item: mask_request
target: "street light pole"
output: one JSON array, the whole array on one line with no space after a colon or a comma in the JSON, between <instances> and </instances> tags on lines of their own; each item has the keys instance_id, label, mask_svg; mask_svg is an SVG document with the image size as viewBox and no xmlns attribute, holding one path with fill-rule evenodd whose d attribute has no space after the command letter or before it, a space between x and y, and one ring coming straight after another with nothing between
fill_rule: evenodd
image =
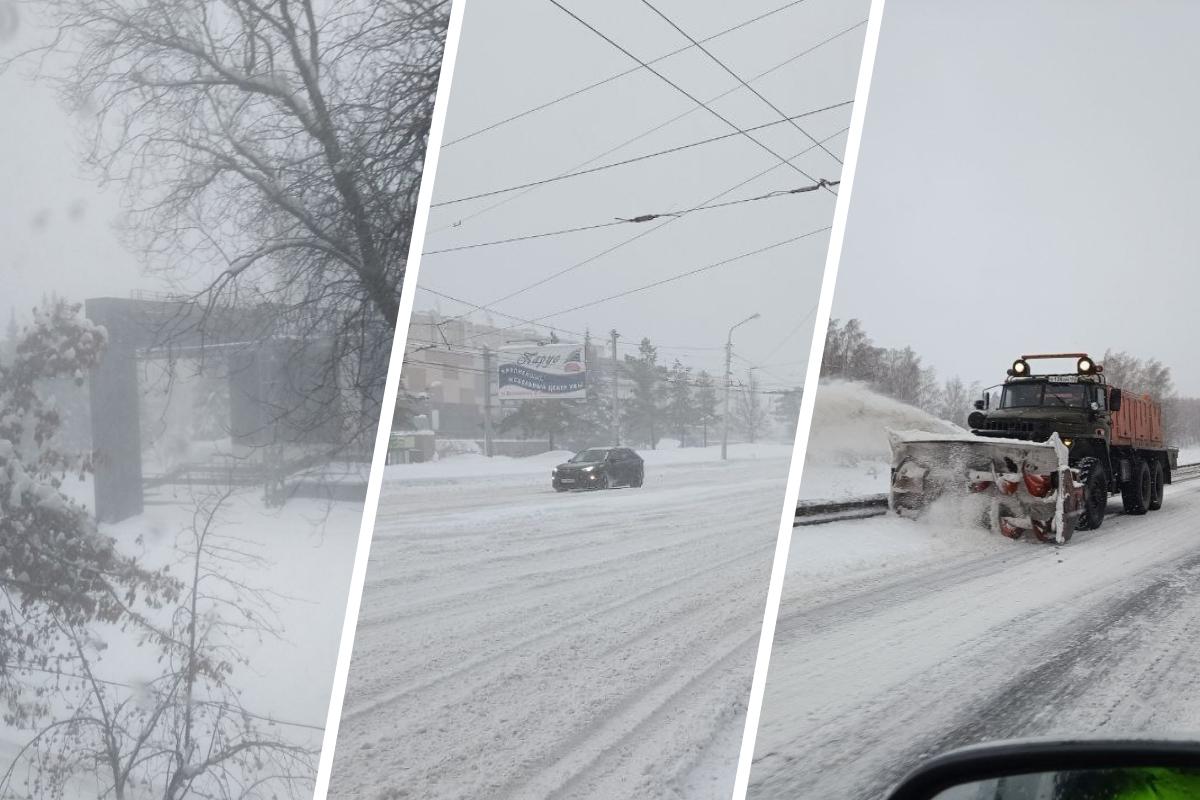
<instances>
[{"instance_id":1,"label":"street light pole","mask_svg":"<svg viewBox=\"0 0 1200 800\"><path fill-rule=\"evenodd\" d=\"M484 413L484 452L486 457L490 458L494 456L492 406L492 351L486 345L483 349L483 377L485 402Z\"/></svg>"},{"instance_id":2,"label":"street light pole","mask_svg":"<svg viewBox=\"0 0 1200 800\"><path fill-rule=\"evenodd\" d=\"M730 328L727 336L724 381L724 396L722 420L721 460L727 460L727 453L730 405L732 346L732 334L735 329L748 322L760 317L759 312L754 314L737 323Z\"/></svg>"}]
</instances>

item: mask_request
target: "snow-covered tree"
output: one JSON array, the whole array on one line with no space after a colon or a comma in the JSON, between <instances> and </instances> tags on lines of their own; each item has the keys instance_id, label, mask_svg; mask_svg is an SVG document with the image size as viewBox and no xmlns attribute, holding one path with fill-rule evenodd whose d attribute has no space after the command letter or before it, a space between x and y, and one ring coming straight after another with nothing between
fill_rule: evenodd
<instances>
[{"instance_id":1,"label":"snow-covered tree","mask_svg":"<svg viewBox=\"0 0 1200 800\"><path fill-rule=\"evenodd\" d=\"M572 401L551 399L544 400L522 400L518 402L516 410L504 417L496 426L499 432L518 431L531 438L547 436L550 449L555 449L557 443L562 444L562 437L574 428L576 407Z\"/></svg>"},{"instance_id":2,"label":"snow-covered tree","mask_svg":"<svg viewBox=\"0 0 1200 800\"><path fill-rule=\"evenodd\" d=\"M960 378L956 376L947 380L942 387L939 400L937 415L960 426L965 426L967 417L973 409L971 403L978 394L967 389Z\"/></svg>"},{"instance_id":3,"label":"snow-covered tree","mask_svg":"<svg viewBox=\"0 0 1200 800\"><path fill-rule=\"evenodd\" d=\"M663 397L662 369L657 363L657 349L648 338L642 338L637 356L626 355L623 368L633 385L632 396L625 402L622 410L626 428L633 439L655 449L661 434L661 405Z\"/></svg>"},{"instance_id":4,"label":"snow-covered tree","mask_svg":"<svg viewBox=\"0 0 1200 800\"><path fill-rule=\"evenodd\" d=\"M1124 390L1137 394L1148 394L1160 402L1174 395L1174 386L1170 368L1155 359L1145 359L1122 352L1115 352L1110 350L1105 352L1101 363L1104 369L1104 375L1109 383Z\"/></svg>"},{"instance_id":5,"label":"snow-covered tree","mask_svg":"<svg viewBox=\"0 0 1200 800\"><path fill-rule=\"evenodd\" d=\"M586 398L573 403L572 425L568 433L571 446L580 448L601 443L608 443L614 441L614 433L612 429L611 390L605 381L605 376L599 366L600 362L599 354L592 343L590 335L585 335L584 343L585 363L587 367L587 377Z\"/></svg>"},{"instance_id":6,"label":"snow-covered tree","mask_svg":"<svg viewBox=\"0 0 1200 800\"><path fill-rule=\"evenodd\" d=\"M164 631L153 640L159 675L132 683L112 680L104 668L107 645L102 629L81 620L60 620L60 635L68 647L54 665L53 692L59 704L71 706L67 715L35 725L36 732L0 776L0 792L3 796L62 797L76 780L95 779L103 795L119 800L154 797L170 800L201 798L311 797L316 750L280 734L280 726L243 705L229 678L250 661L235 643L243 636L278 637L281 632L269 595L234 576L258 573L267 566L248 543L221 533L221 511L233 492L228 489L197 500L190 524L178 533L176 544L184 587L170 607Z\"/></svg>"},{"instance_id":7,"label":"snow-covered tree","mask_svg":"<svg viewBox=\"0 0 1200 800\"><path fill-rule=\"evenodd\" d=\"M37 4L41 18L58 30L32 65L53 64L61 70L42 74L81 117L94 122L86 141L85 162L97 178L123 187L129 212L122 230L149 267L174 282L196 285L198 263L216 267L196 294L203 325L218 327L223 311L255 305L272 309L252 336L333 341L337 350L323 379L343 392L313 392L329 422L354 425L351 436L373 435L394 330L451 4L437 0L336 0L320 3L285 0L45 0ZM309 423L315 412L310 402L301 408L279 408L275 416ZM343 414L340 404L351 401L365 405L364 414Z\"/></svg>"},{"instance_id":8,"label":"snow-covered tree","mask_svg":"<svg viewBox=\"0 0 1200 800\"><path fill-rule=\"evenodd\" d=\"M701 425L703 446L708 447L708 429L720 422L719 402L713 378L707 371L701 370L697 375L695 381L694 407L695 411L695 424Z\"/></svg>"},{"instance_id":9,"label":"snow-covered tree","mask_svg":"<svg viewBox=\"0 0 1200 800\"><path fill-rule=\"evenodd\" d=\"M746 382L736 390L735 399L734 417L733 421L740 432L752 443L756 441L763 432L768 420L767 412L762 403L760 385L753 369L747 372Z\"/></svg>"},{"instance_id":10,"label":"snow-covered tree","mask_svg":"<svg viewBox=\"0 0 1200 800\"><path fill-rule=\"evenodd\" d=\"M62 486L68 475L82 476L91 470L89 458L60 446L61 416L37 388L42 381L66 377L82 384L89 369L97 362L106 342L106 334L80 315L78 306L58 301L35 311L32 324L20 335L11 362L0 365L0 686L6 706L4 717L11 723L24 722L46 710L40 698L30 698L18 677L24 668L48 669L63 656L63 627L85 625L96 620L126 625L140 620L135 608L139 601L153 607L173 598L179 586L166 572L145 570L135 559L119 552L113 540L99 532L90 513L63 493Z\"/></svg>"},{"instance_id":11,"label":"snow-covered tree","mask_svg":"<svg viewBox=\"0 0 1200 800\"><path fill-rule=\"evenodd\" d=\"M775 398L772 408L773 416L782 427L788 439L795 439L799 420L800 407L803 394L803 387L793 389L787 389Z\"/></svg>"},{"instance_id":12,"label":"snow-covered tree","mask_svg":"<svg viewBox=\"0 0 1200 800\"><path fill-rule=\"evenodd\" d=\"M691 382L691 368L684 366L679 359L675 359L672 365L666 372L665 404L663 408L663 416L668 429L674 433L681 446L686 446L687 432L688 428L695 423L697 415Z\"/></svg>"}]
</instances>

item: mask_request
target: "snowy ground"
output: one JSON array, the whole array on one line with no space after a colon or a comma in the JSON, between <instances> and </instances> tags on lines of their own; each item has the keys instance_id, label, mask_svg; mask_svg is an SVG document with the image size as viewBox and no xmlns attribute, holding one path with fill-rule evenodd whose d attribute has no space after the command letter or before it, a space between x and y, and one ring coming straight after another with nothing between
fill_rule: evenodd
<instances>
[{"instance_id":1,"label":"snowy ground","mask_svg":"<svg viewBox=\"0 0 1200 800\"><path fill-rule=\"evenodd\" d=\"M274 603L284 639L263 638L248 632L238 644L251 663L237 667L232 683L242 691L242 701L250 712L281 722L274 732L289 741L316 748L320 747L363 504L294 499L278 510L262 507L258 490L250 489L232 497L219 532L239 538L245 550L266 560L263 569L232 568L228 574L277 597ZM193 505L186 487L162 487L149 496L143 515L101 529L115 537L124 553L137 554L148 565L157 566L172 557L174 539L191 518ZM109 645L99 670L101 678L135 685L160 673L151 649L135 647L129 636L111 630L103 636ZM24 730L0 729L0 758L7 762L31 735ZM80 501L92 505L90 483L69 480L64 488Z\"/></svg>"},{"instance_id":2,"label":"snowy ground","mask_svg":"<svg viewBox=\"0 0 1200 800\"><path fill-rule=\"evenodd\" d=\"M731 789L791 447L737 445L723 464L716 448L648 452L645 488L556 495L548 473L559 456L497 460L494 474L485 476L477 459L390 469L381 499L332 778L331 795L339 798L616 797L728 798Z\"/></svg>"},{"instance_id":3,"label":"snowy ground","mask_svg":"<svg viewBox=\"0 0 1200 800\"><path fill-rule=\"evenodd\" d=\"M1199 652L1194 645L1200 630L1200 548L1196 520L1200 507L1200 480L1168 487L1164 508L1146 517L1121 516L1119 499L1110 503L1110 516L1099 531L1081 532L1065 547L1010 541L950 518L914 521L885 517L799 528L794 533L751 776L751 798L831 797L872 800L924 758L957 746L1004 738L1047 735L1096 736L1147 735L1192 736L1200 731ZM883 407L859 387L848 387L841 399L864 414L826 417L830 430L815 433L804 478L806 496L822 496L831 487L856 485L858 493L886 490L864 471L887 453L865 435L851 466L837 463L835 427L864 434L884 427ZM817 402L818 414L826 388L823 384Z\"/></svg>"},{"instance_id":4,"label":"snowy ground","mask_svg":"<svg viewBox=\"0 0 1200 800\"><path fill-rule=\"evenodd\" d=\"M1192 736L1200 729L1200 698L1195 680L1200 663L1200 552L1195 521L1200 506L1200 480L1169 487L1164 509L1148 517L1113 516L1099 531L1079 533L1066 547L1003 541L960 529L961 541L951 542L954 532L894 518L830 525L796 532L758 736L750 796L755 798L816 797L873 798L925 757L956 746L1003 738L1056 734L1110 736L1133 734ZM808 563L829 562L832 548L844 551L840 579L804 581Z\"/></svg>"}]
</instances>

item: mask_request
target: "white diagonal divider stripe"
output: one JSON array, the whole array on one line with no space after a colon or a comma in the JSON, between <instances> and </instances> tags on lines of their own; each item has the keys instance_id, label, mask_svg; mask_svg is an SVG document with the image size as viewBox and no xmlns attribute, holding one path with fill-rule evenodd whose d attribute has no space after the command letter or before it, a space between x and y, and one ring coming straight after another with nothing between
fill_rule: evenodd
<instances>
[{"instance_id":1,"label":"white diagonal divider stripe","mask_svg":"<svg viewBox=\"0 0 1200 800\"><path fill-rule=\"evenodd\" d=\"M408 334L408 323L412 310L440 152L466 0L452 0L437 93L435 99L417 203L385 389L351 579L314 792L314 800L324 800L328 792L336 744L376 515L404 353Z\"/></svg>"},{"instance_id":2,"label":"white diagonal divider stripe","mask_svg":"<svg viewBox=\"0 0 1200 800\"><path fill-rule=\"evenodd\" d=\"M853 187L885 0L872 0L867 25L841 179L841 190L837 199L811 345L798 424L767 595L763 621L747 710L745 725L732 796L733 800L744 800L747 792L772 647L791 541L792 529L813 413L818 381Z\"/></svg>"}]
</instances>

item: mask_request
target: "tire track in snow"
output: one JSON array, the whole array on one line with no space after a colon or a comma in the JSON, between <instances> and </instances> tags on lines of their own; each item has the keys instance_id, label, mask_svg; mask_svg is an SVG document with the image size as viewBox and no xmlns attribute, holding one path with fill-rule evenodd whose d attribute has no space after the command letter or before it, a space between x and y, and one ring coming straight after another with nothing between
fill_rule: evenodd
<instances>
[{"instance_id":1,"label":"tire track in snow","mask_svg":"<svg viewBox=\"0 0 1200 800\"><path fill-rule=\"evenodd\" d=\"M818 601L804 592L787 597L773 655L749 796L757 798L818 796L877 797L889 782L938 749L980 739L1039 734L1053 722L1078 734L1124 722L1164 719L1148 678L1137 678L1157 663L1188 662L1182 634L1200 613L1195 593L1200 550L1194 519L1200 504L1200 485L1172 488L1167 507L1147 517L1118 517L1060 549L1017 543L1004 547L1014 556L950 553L942 563L905 566L864 581L833 587ZM1086 683L1061 685L1046 676L1081 674L1091 661L1096 665ZM1130 694L1130 675L1138 685L1141 711L1130 717L1121 704ZM1180 677L1169 703L1196 692L1183 690ZM1122 616L1143 621L1140 625L1116 625ZM1104 680L1105 670L1125 678Z\"/></svg>"},{"instance_id":2,"label":"tire track in snow","mask_svg":"<svg viewBox=\"0 0 1200 800\"><path fill-rule=\"evenodd\" d=\"M1178 608L1180 599L1200 587L1200 554L1187 559L1180 570L1190 575L1188 581L1180 581L1172 568L1168 574L1158 573L1150 582L1074 618L1059 637L1046 638L1047 655L1042 661L1020 668L1017 674L997 689L950 730L929 736L911 747L897 760L897 764L913 764L953 748L991 740L1070 733L1063 725L1057 710L1090 705L1089 700L1101 677L1118 672L1127 661L1136 660L1143 649L1156 643L1161 623ZM1102 716L1092 720L1095 729L1106 727L1133 687L1118 680L1108 693ZM880 797L905 771L898 768L880 774L862 797ZM1183 612L1195 619L1198 610L1190 607Z\"/></svg>"},{"instance_id":3,"label":"tire track in snow","mask_svg":"<svg viewBox=\"0 0 1200 800\"><path fill-rule=\"evenodd\" d=\"M476 624L492 639L506 640L503 650L498 650L488 641L471 638L462 656L474 664L487 664L516 650L524 649L550 636L594 617L599 610L595 597L617 596L626 598L604 606L616 610L661 594L688 588L682 584L735 568L746 560L769 564L772 543L764 538L752 548L737 542L729 559L713 561L711 543L725 541L729 535L723 531L653 550L662 558L655 561L646 560L643 551L627 549L623 558L585 561L581 573L574 567L563 579L550 582L565 591L556 596L545 581L529 587L528 576L521 574L512 586L497 585L488 587L487 594L502 593L508 604L485 611L481 618L478 604L435 616L434 635L440 637L457 617ZM355 657L368 659L381 650L385 653L393 648L393 638L381 633L358 638ZM348 697L371 696L372 704L384 705L388 699L376 697L353 671ZM462 670L455 664L421 664L422 672L433 672L425 667L437 667L437 676L419 688L448 679ZM544 621L536 635L522 639L506 633L507 628L525 629L528 614ZM609 587L614 579L633 587L637 595L630 597ZM411 637L420 630L400 619L393 628ZM531 602L520 615L512 613L513 607L524 598ZM411 690L388 689L388 694L393 700ZM364 709L348 704L348 716L358 716ZM732 514L755 511L731 506ZM600 567L593 575L584 574L593 566ZM556 574L543 570L535 574L542 576ZM366 593L363 606L375 595ZM549 563L550 559L536 559L536 564ZM480 651L489 654L483 659L476 657ZM389 682L398 676L389 673Z\"/></svg>"},{"instance_id":4,"label":"tire track in snow","mask_svg":"<svg viewBox=\"0 0 1200 800\"><path fill-rule=\"evenodd\" d=\"M472 607L483 597L510 583L536 584L537 591L544 596L545 589L557 582L571 582L583 579L598 580L612 574L630 575L630 556L640 559L658 556L671 556L680 549L706 544L727 536L723 531L715 531L701 538L671 533L676 540L657 545L653 540L631 542L623 531L608 535L605 540L586 544L588 550L609 549L612 555L599 557L584 553L576 558L578 564L573 568L543 569L540 565L554 563L562 554L580 554L577 531L573 543L550 549L522 551L518 554L473 561L468 567L455 563L440 573L430 569L424 579L440 584L451 581L452 590L417 595L413 590L413 576L394 577L373 581L368 577L367 593L386 595L369 609L365 609L360 629L396 621L407 615L417 616L445 608L448 602ZM624 521L625 527L644 530L654 529L649 523L669 517L665 514L657 513ZM373 554L372 561L382 567L390 560L384 554L377 563ZM514 572L510 567L530 565L527 571ZM405 589L390 596L390 589ZM753 513L759 509L745 508L746 512ZM406 559L416 558L408 553Z\"/></svg>"},{"instance_id":5,"label":"tire track in snow","mask_svg":"<svg viewBox=\"0 0 1200 800\"><path fill-rule=\"evenodd\" d=\"M436 514L418 524L402 510L415 497L412 486L387 501L378 522L389 529L373 551L334 769L331 796L354 798L400 797L605 797L679 794L680 781L700 757L723 759L732 777L737 743L718 753L712 746L746 702L787 469L786 458L728 463L718 468L668 470L660 483L638 490L552 498L552 514L498 514L495 525L486 523L487 508L526 501L500 482L478 508L484 520L466 533L469 517ZM424 569L406 558L407 535L417 540ZM439 559L437 571L428 569L429 554ZM546 495L540 484L528 497Z\"/></svg>"}]
</instances>

